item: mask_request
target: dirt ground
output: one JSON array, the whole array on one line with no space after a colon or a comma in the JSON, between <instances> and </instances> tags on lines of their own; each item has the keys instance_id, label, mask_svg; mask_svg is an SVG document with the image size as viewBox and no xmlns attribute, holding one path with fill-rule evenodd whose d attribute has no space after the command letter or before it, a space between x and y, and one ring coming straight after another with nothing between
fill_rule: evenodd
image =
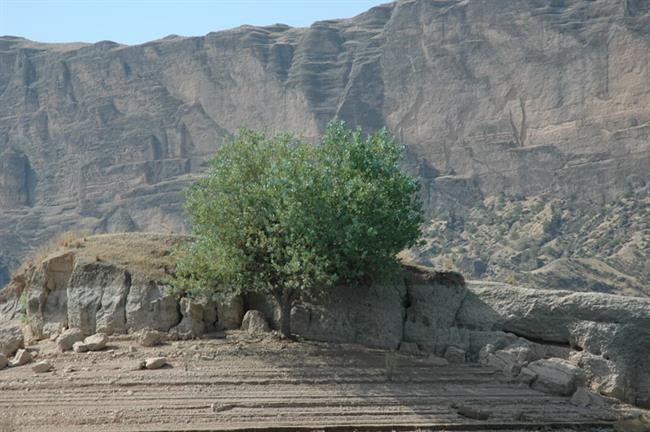
<instances>
[{"instance_id":1,"label":"dirt ground","mask_svg":"<svg viewBox=\"0 0 650 432\"><path fill-rule=\"evenodd\" d=\"M503 430L611 430L611 421L630 414L630 407L619 405L599 409L581 408L570 404L568 399L539 393L522 384L510 381L498 371L476 364L437 366L433 360L405 356L354 346L307 342L281 341L271 336L259 338L235 331L199 340L175 341L153 348L144 348L128 336L112 337L106 350L90 353L56 352L54 341L44 341L29 347L37 360L48 359L56 368L50 373L35 374L30 365L0 370L0 432L149 431L276 430ZM140 360L153 356L165 356L170 365L158 370L137 370ZM488 420L478 420L459 414L468 410L490 413Z\"/></svg>"}]
</instances>

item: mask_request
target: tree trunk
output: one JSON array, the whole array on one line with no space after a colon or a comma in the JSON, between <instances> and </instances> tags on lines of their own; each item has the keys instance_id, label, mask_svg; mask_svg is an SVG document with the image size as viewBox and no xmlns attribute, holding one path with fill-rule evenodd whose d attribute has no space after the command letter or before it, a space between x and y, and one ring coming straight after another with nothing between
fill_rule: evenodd
<instances>
[{"instance_id":1,"label":"tree trunk","mask_svg":"<svg viewBox=\"0 0 650 432\"><path fill-rule=\"evenodd\" d=\"M289 338L291 337L291 313L292 303L291 298L286 291L282 296L280 303L280 333L282 337Z\"/></svg>"}]
</instances>

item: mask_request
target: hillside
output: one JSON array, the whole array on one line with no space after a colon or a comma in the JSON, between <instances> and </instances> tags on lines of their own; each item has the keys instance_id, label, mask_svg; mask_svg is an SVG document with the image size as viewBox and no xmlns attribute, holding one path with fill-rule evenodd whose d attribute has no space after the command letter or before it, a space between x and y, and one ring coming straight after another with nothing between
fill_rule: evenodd
<instances>
[{"instance_id":1,"label":"hillside","mask_svg":"<svg viewBox=\"0 0 650 432\"><path fill-rule=\"evenodd\" d=\"M407 148L407 167L422 178L424 198L432 220L431 244L469 249L458 254L486 264L487 277L509 274L540 284L572 286L573 272L582 289L612 290L647 295L648 271L633 250L647 255L647 220L634 222L635 216L647 214L650 148L650 4L642 0L581 0L575 1L503 0L496 9L491 0L403 0L374 8L354 18L318 22L307 28L245 26L200 37L170 37L136 46L126 46L107 41L91 44L44 44L10 36L0 37L0 285L27 252L59 232L77 228L98 232L127 231L185 232L181 191L205 169L205 161L223 137L243 124L270 132L289 130L313 141L334 116L370 130L385 125ZM519 202L521 207L548 205L566 216L560 230L543 239L533 239L536 247L568 254L557 258L534 250L520 260L510 258L524 251L512 236L525 237L526 216L507 227L509 238L502 238L499 225L483 225L484 221L499 217L488 209L501 193L506 203ZM607 245L595 245L601 238L583 236L582 226L601 220L604 206L608 215L626 214L631 224L627 230L614 227ZM475 244L473 228L490 231ZM441 223L455 225L451 232L435 228ZM495 257L493 248L505 247L503 258ZM452 223L462 219L468 231Z\"/></svg>"}]
</instances>

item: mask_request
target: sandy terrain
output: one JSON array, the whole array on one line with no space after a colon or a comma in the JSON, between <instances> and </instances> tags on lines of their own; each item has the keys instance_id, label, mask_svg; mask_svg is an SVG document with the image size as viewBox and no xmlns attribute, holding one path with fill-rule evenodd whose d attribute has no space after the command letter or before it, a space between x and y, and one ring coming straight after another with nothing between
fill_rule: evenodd
<instances>
[{"instance_id":1,"label":"sandy terrain","mask_svg":"<svg viewBox=\"0 0 650 432\"><path fill-rule=\"evenodd\" d=\"M284 430L293 426L298 430L528 430L558 429L610 430L609 423L629 409L620 405L595 410L572 406L567 398L545 395L508 379L495 370L479 365L434 366L434 361L392 354L377 350L321 343L280 341L272 337L254 338L240 332L231 332L203 340L177 341L153 348L143 348L127 337L112 338L106 350L92 353L57 353L53 342L45 341L30 348L38 360L47 359L56 367L52 373L35 374L29 365L0 371L0 431L141 431ZM136 370L136 366L144 357L166 356L170 365L160 370ZM490 412L489 420L480 421L458 414L458 406Z\"/></svg>"}]
</instances>

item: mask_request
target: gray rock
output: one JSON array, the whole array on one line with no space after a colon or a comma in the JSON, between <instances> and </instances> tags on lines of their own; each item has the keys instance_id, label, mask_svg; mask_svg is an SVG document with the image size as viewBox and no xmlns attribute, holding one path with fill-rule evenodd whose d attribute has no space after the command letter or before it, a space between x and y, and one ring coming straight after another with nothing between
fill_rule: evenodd
<instances>
[{"instance_id":1,"label":"gray rock","mask_svg":"<svg viewBox=\"0 0 650 432\"><path fill-rule=\"evenodd\" d=\"M144 329L139 333L138 338L138 343L144 347L151 347L155 346L159 344L166 338L166 334L155 330L148 329Z\"/></svg>"},{"instance_id":2,"label":"gray rock","mask_svg":"<svg viewBox=\"0 0 650 432\"><path fill-rule=\"evenodd\" d=\"M96 334L88 337L84 339L84 344L88 349L90 351L97 351L101 350L105 348L108 342L108 335L101 333Z\"/></svg>"},{"instance_id":3,"label":"gray rock","mask_svg":"<svg viewBox=\"0 0 650 432\"><path fill-rule=\"evenodd\" d=\"M126 320L130 331L137 331L145 328L149 328L165 332L169 331L173 327L179 324L181 320L178 303L176 296L171 287L144 278L143 275L133 274L132 281L126 305Z\"/></svg>"},{"instance_id":4,"label":"gray rock","mask_svg":"<svg viewBox=\"0 0 650 432\"><path fill-rule=\"evenodd\" d=\"M147 358L145 361L145 368L149 370L159 369L166 365L168 363L167 362L166 358L162 357L154 357L152 358Z\"/></svg>"},{"instance_id":5,"label":"gray rock","mask_svg":"<svg viewBox=\"0 0 650 432\"><path fill-rule=\"evenodd\" d=\"M42 339L61 332L68 327L67 320L67 285L74 266L74 254L70 252L61 252L50 256L40 263L32 275L24 294L27 300L26 314L29 330L33 339Z\"/></svg>"},{"instance_id":6,"label":"gray rock","mask_svg":"<svg viewBox=\"0 0 650 432\"><path fill-rule=\"evenodd\" d=\"M8 357L12 355L20 348L24 347L24 338L23 333L19 326L10 324L5 327L0 328L0 353L1 353Z\"/></svg>"},{"instance_id":7,"label":"gray rock","mask_svg":"<svg viewBox=\"0 0 650 432\"><path fill-rule=\"evenodd\" d=\"M31 355L27 350L23 349L19 349L15 354L14 358L13 359L9 364L13 367L22 366L29 363L33 360Z\"/></svg>"},{"instance_id":8,"label":"gray rock","mask_svg":"<svg viewBox=\"0 0 650 432\"><path fill-rule=\"evenodd\" d=\"M89 352L89 347L84 342L78 341L73 344L73 351L77 353Z\"/></svg>"},{"instance_id":9,"label":"gray rock","mask_svg":"<svg viewBox=\"0 0 650 432\"><path fill-rule=\"evenodd\" d=\"M57 346L60 351L67 351L72 349L75 342L84 341L84 334L80 329L76 328L71 328L64 331L58 336L57 341Z\"/></svg>"},{"instance_id":10,"label":"gray rock","mask_svg":"<svg viewBox=\"0 0 650 432\"><path fill-rule=\"evenodd\" d=\"M43 373L50 372L53 368L52 364L47 361L42 361L35 363L32 367L32 371L35 373Z\"/></svg>"},{"instance_id":11,"label":"gray rock","mask_svg":"<svg viewBox=\"0 0 650 432\"><path fill-rule=\"evenodd\" d=\"M467 354L465 350L459 348L454 346L450 346L446 349L444 357L449 363L456 364L465 363L467 358Z\"/></svg>"},{"instance_id":12,"label":"gray rock","mask_svg":"<svg viewBox=\"0 0 650 432\"><path fill-rule=\"evenodd\" d=\"M461 416L473 419L478 420L484 421L490 419L490 412L482 409L463 404L457 407L457 411Z\"/></svg>"},{"instance_id":13,"label":"gray rock","mask_svg":"<svg viewBox=\"0 0 650 432\"><path fill-rule=\"evenodd\" d=\"M179 302L180 310L182 318L181 322L176 326L171 329L171 331L180 335L180 336L190 338L202 335L206 330L207 326L204 320L205 312L205 306L199 302L188 298L181 298ZM211 306L216 309L216 305L211 302Z\"/></svg>"},{"instance_id":14,"label":"gray rock","mask_svg":"<svg viewBox=\"0 0 650 432\"><path fill-rule=\"evenodd\" d=\"M524 369L537 375L531 386L535 389L548 393L567 396L573 394L577 387L581 371L578 367L565 360L552 358L553 359L544 359L535 361L531 363Z\"/></svg>"},{"instance_id":15,"label":"gray rock","mask_svg":"<svg viewBox=\"0 0 650 432\"><path fill-rule=\"evenodd\" d=\"M127 329L126 313L125 308L127 297L131 289L131 275L126 271L108 263L94 262L76 266L71 276L68 287L68 324L73 327L77 327L86 335L91 335L99 332L107 334L120 333L126 333Z\"/></svg>"},{"instance_id":16,"label":"gray rock","mask_svg":"<svg viewBox=\"0 0 650 432\"><path fill-rule=\"evenodd\" d=\"M462 326L476 330L500 330L514 333L521 336L550 342L567 343L581 341L580 337L571 337L573 329L579 329L583 335L585 331L577 324L586 321L605 323L623 323L647 320L650 315L650 299L645 299L594 293L576 293L567 291L535 290L498 283L468 281L469 293L458 312L457 319Z\"/></svg>"},{"instance_id":17,"label":"gray rock","mask_svg":"<svg viewBox=\"0 0 650 432\"><path fill-rule=\"evenodd\" d=\"M243 299L241 296L237 296L229 301L217 302L217 328L223 330L232 330L240 328L244 313L243 303Z\"/></svg>"},{"instance_id":18,"label":"gray rock","mask_svg":"<svg viewBox=\"0 0 650 432\"><path fill-rule=\"evenodd\" d=\"M4 354L0 353L0 370L4 368L9 364L9 360L8 359Z\"/></svg>"},{"instance_id":19,"label":"gray rock","mask_svg":"<svg viewBox=\"0 0 650 432\"><path fill-rule=\"evenodd\" d=\"M436 273L413 266L405 268L407 295L409 306L406 311L406 319L404 323L404 339L418 343L424 349L442 356L447 346L454 345L465 349L469 348L469 332L465 329L456 329L456 312L460 307L467 293L462 277L456 274L448 273Z\"/></svg>"},{"instance_id":20,"label":"gray rock","mask_svg":"<svg viewBox=\"0 0 650 432\"><path fill-rule=\"evenodd\" d=\"M601 408L608 405L608 401L601 396L590 391L582 387L579 387L572 396L570 400L572 404L582 408L591 407Z\"/></svg>"},{"instance_id":21,"label":"gray rock","mask_svg":"<svg viewBox=\"0 0 650 432\"><path fill-rule=\"evenodd\" d=\"M353 287L339 286L333 287L321 298L308 301L292 310L292 331L308 339L335 342L347 342L388 349L397 349L403 338L403 327L405 312L402 304L406 296L406 286L403 280L398 280L388 283ZM268 320L276 317L267 315Z\"/></svg>"},{"instance_id":22,"label":"gray rock","mask_svg":"<svg viewBox=\"0 0 650 432\"><path fill-rule=\"evenodd\" d=\"M261 311L253 310L248 310L244 316L241 329L248 332L249 334L256 335L266 333L270 331L269 325Z\"/></svg>"},{"instance_id":23,"label":"gray rock","mask_svg":"<svg viewBox=\"0 0 650 432\"><path fill-rule=\"evenodd\" d=\"M481 351L479 358L481 363L489 365L503 371L507 375L511 377L515 377L519 375L522 367L526 365L531 358L530 350L528 347L519 345L511 346L497 351L492 345L487 345L484 350Z\"/></svg>"}]
</instances>

